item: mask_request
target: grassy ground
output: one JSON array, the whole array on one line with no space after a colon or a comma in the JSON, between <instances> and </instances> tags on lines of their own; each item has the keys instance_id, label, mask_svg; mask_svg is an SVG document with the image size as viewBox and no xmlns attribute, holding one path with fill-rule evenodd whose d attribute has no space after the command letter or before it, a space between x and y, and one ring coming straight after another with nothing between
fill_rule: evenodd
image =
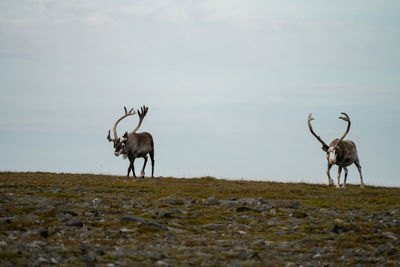
<instances>
[{"instance_id":1,"label":"grassy ground","mask_svg":"<svg viewBox=\"0 0 400 267\"><path fill-rule=\"evenodd\" d=\"M208 177L189 179L163 178L151 179L147 178L126 182L123 177L106 175L2 172L0 177L0 264L25 264L35 256L36 263L70 265L72 260L87 264L131 265L140 263L165 265L223 265L227 264L252 265L283 265L287 263L327 265L331 264L350 265L361 262L369 265L389 263L394 264L400 260L398 247L400 235L400 188L372 187L361 188L350 184L346 190L316 184L221 180ZM40 257L36 254L41 246L54 248ZM70 222L78 218L76 225ZM87 249L82 249L82 245L87 245Z\"/></svg>"},{"instance_id":2,"label":"grassy ground","mask_svg":"<svg viewBox=\"0 0 400 267\"><path fill-rule=\"evenodd\" d=\"M41 187L42 189L57 187L62 189L62 193L48 193L49 197L60 199L77 198L81 196L73 188L80 186L85 187L85 191L106 199L114 194L119 194L122 198L137 197L148 200L172 197L184 197L202 199L213 196L219 199L257 197L268 199L297 199L313 207L335 207L339 209L364 209L370 211L376 211L389 208L396 209L400 208L400 188L376 187L367 186L363 191L358 185L348 185L348 189L338 189L321 184L287 183L252 181L237 181L218 179L208 177L185 179L168 178L144 179L138 178L135 182L132 178L128 183L123 177L104 175L43 173L39 172L31 173L24 173L2 172L0 176L0 187L7 188L29 194L29 188ZM88 194L84 192L82 196Z\"/></svg>"}]
</instances>

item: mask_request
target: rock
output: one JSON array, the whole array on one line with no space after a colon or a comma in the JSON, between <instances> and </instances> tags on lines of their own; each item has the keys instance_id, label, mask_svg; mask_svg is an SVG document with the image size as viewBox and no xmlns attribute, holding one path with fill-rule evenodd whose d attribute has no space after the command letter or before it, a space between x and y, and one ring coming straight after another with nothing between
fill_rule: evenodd
<instances>
[{"instance_id":1,"label":"rock","mask_svg":"<svg viewBox=\"0 0 400 267\"><path fill-rule=\"evenodd\" d=\"M170 212L174 214L180 214L185 213L185 214L187 213L179 209L175 208L171 208Z\"/></svg>"},{"instance_id":2,"label":"rock","mask_svg":"<svg viewBox=\"0 0 400 267\"><path fill-rule=\"evenodd\" d=\"M52 204L52 201L46 198L42 198L44 199L39 199L37 202L37 204L38 206L43 207L48 206Z\"/></svg>"},{"instance_id":3,"label":"rock","mask_svg":"<svg viewBox=\"0 0 400 267\"><path fill-rule=\"evenodd\" d=\"M58 213L56 216L56 218L64 222L68 221L68 220L72 219L72 215L67 213L68 214L62 213Z\"/></svg>"},{"instance_id":4,"label":"rock","mask_svg":"<svg viewBox=\"0 0 400 267\"><path fill-rule=\"evenodd\" d=\"M210 224L205 224L204 223L203 228L205 228L209 230L221 230L227 226L221 223L208 223Z\"/></svg>"},{"instance_id":5,"label":"rock","mask_svg":"<svg viewBox=\"0 0 400 267\"><path fill-rule=\"evenodd\" d=\"M154 251L154 252L151 251L147 253L147 255L150 259L155 260L157 260L162 259L167 257L161 252L159 251Z\"/></svg>"},{"instance_id":6,"label":"rock","mask_svg":"<svg viewBox=\"0 0 400 267\"><path fill-rule=\"evenodd\" d=\"M121 233L131 233L136 232L134 230L123 227L124 228L120 228L119 231Z\"/></svg>"},{"instance_id":7,"label":"rock","mask_svg":"<svg viewBox=\"0 0 400 267\"><path fill-rule=\"evenodd\" d=\"M349 231L348 228L342 225L336 224L334 224L331 230L331 232L333 232L337 234L344 233L342 232L347 232Z\"/></svg>"},{"instance_id":8,"label":"rock","mask_svg":"<svg viewBox=\"0 0 400 267\"><path fill-rule=\"evenodd\" d=\"M70 219L65 221L65 225L69 226L82 227L83 225L82 221L78 218L72 218Z\"/></svg>"},{"instance_id":9,"label":"rock","mask_svg":"<svg viewBox=\"0 0 400 267\"><path fill-rule=\"evenodd\" d=\"M123 248L119 248L113 252L112 253L113 256L118 257L124 257L128 256L132 257L133 256L137 256L138 252L136 249L129 248L125 248L125 247Z\"/></svg>"},{"instance_id":10,"label":"rock","mask_svg":"<svg viewBox=\"0 0 400 267\"><path fill-rule=\"evenodd\" d=\"M251 259L252 260L261 260L261 259L257 252L251 250L245 249L236 249L231 252L232 256L239 258L237 259L247 260Z\"/></svg>"},{"instance_id":11,"label":"rock","mask_svg":"<svg viewBox=\"0 0 400 267\"><path fill-rule=\"evenodd\" d=\"M296 211L291 214L291 215L296 218L304 218L308 217L308 214L304 212L300 211Z\"/></svg>"},{"instance_id":12,"label":"rock","mask_svg":"<svg viewBox=\"0 0 400 267\"><path fill-rule=\"evenodd\" d=\"M186 206L189 207L190 207L196 204L198 202L194 199L187 199L186 202Z\"/></svg>"},{"instance_id":13,"label":"rock","mask_svg":"<svg viewBox=\"0 0 400 267\"><path fill-rule=\"evenodd\" d=\"M372 255L377 256L378 256L385 255L383 256L393 255L397 250L393 245L393 244L389 242L390 243L386 243L379 246L373 250Z\"/></svg>"},{"instance_id":14,"label":"rock","mask_svg":"<svg viewBox=\"0 0 400 267\"><path fill-rule=\"evenodd\" d=\"M99 198L94 198L92 201L93 204L98 204L102 203L102 200Z\"/></svg>"},{"instance_id":15,"label":"rock","mask_svg":"<svg viewBox=\"0 0 400 267\"><path fill-rule=\"evenodd\" d=\"M207 200L207 204L210 205L218 205L221 203L214 197L209 197Z\"/></svg>"},{"instance_id":16,"label":"rock","mask_svg":"<svg viewBox=\"0 0 400 267\"><path fill-rule=\"evenodd\" d=\"M354 225L348 225L334 224L331 229L330 231L335 233L338 234L350 231L356 231L360 230Z\"/></svg>"},{"instance_id":17,"label":"rock","mask_svg":"<svg viewBox=\"0 0 400 267\"><path fill-rule=\"evenodd\" d=\"M2 217L4 218L0 218L0 224L9 224L16 218L14 217Z\"/></svg>"},{"instance_id":18,"label":"rock","mask_svg":"<svg viewBox=\"0 0 400 267\"><path fill-rule=\"evenodd\" d=\"M79 250L80 248L82 254L85 254L93 250L93 248L89 245L85 244L81 244L79 247Z\"/></svg>"},{"instance_id":19,"label":"rock","mask_svg":"<svg viewBox=\"0 0 400 267\"><path fill-rule=\"evenodd\" d=\"M169 266L169 264L164 261L159 260L159 262L158 260L155 264L155 266Z\"/></svg>"},{"instance_id":20,"label":"rock","mask_svg":"<svg viewBox=\"0 0 400 267\"><path fill-rule=\"evenodd\" d=\"M236 207L236 212L240 212L253 210L250 208L245 206L241 206L237 208Z\"/></svg>"},{"instance_id":21,"label":"rock","mask_svg":"<svg viewBox=\"0 0 400 267\"><path fill-rule=\"evenodd\" d=\"M57 187L50 190L54 193L59 193L63 191L61 188L60 188Z\"/></svg>"},{"instance_id":22,"label":"rock","mask_svg":"<svg viewBox=\"0 0 400 267\"><path fill-rule=\"evenodd\" d=\"M69 210L62 210L61 213L68 214L70 214L72 216L77 216L78 215L75 211Z\"/></svg>"},{"instance_id":23,"label":"rock","mask_svg":"<svg viewBox=\"0 0 400 267\"><path fill-rule=\"evenodd\" d=\"M167 212L163 213L160 217L159 215L159 218L174 218L174 217L171 213Z\"/></svg>"},{"instance_id":24,"label":"rock","mask_svg":"<svg viewBox=\"0 0 400 267\"><path fill-rule=\"evenodd\" d=\"M253 243L254 246L262 247L266 246L266 244L264 240L260 239L261 240L258 240L254 242Z\"/></svg>"},{"instance_id":25,"label":"rock","mask_svg":"<svg viewBox=\"0 0 400 267\"><path fill-rule=\"evenodd\" d=\"M86 254L82 256L81 260L87 264L92 264L97 262L97 260L95 256L96 255L94 255L90 253L88 254Z\"/></svg>"},{"instance_id":26,"label":"rock","mask_svg":"<svg viewBox=\"0 0 400 267\"><path fill-rule=\"evenodd\" d=\"M47 264L51 263L46 259L44 257L40 256L37 260L37 264L38 266L46 264Z\"/></svg>"},{"instance_id":27,"label":"rock","mask_svg":"<svg viewBox=\"0 0 400 267\"><path fill-rule=\"evenodd\" d=\"M181 199L169 199L165 200L166 203L170 205L179 205L184 204L184 201Z\"/></svg>"},{"instance_id":28,"label":"rock","mask_svg":"<svg viewBox=\"0 0 400 267\"><path fill-rule=\"evenodd\" d=\"M272 208L281 208L292 209L296 209L300 208L300 206L305 205L301 202L296 200L269 200L268 203L271 204Z\"/></svg>"},{"instance_id":29,"label":"rock","mask_svg":"<svg viewBox=\"0 0 400 267\"><path fill-rule=\"evenodd\" d=\"M392 232L382 232L381 235L387 238L395 240L398 240L398 237Z\"/></svg>"},{"instance_id":30,"label":"rock","mask_svg":"<svg viewBox=\"0 0 400 267\"><path fill-rule=\"evenodd\" d=\"M346 222L338 218L335 218L334 222L339 224L343 224Z\"/></svg>"},{"instance_id":31,"label":"rock","mask_svg":"<svg viewBox=\"0 0 400 267\"><path fill-rule=\"evenodd\" d=\"M43 237L46 238L49 236L49 232L48 228L44 227L43 227L41 228L40 228L36 230L37 234L38 234Z\"/></svg>"},{"instance_id":32,"label":"rock","mask_svg":"<svg viewBox=\"0 0 400 267\"><path fill-rule=\"evenodd\" d=\"M220 203L222 205L229 208L232 207L234 207L236 205L236 201L232 200L221 200Z\"/></svg>"},{"instance_id":33,"label":"rock","mask_svg":"<svg viewBox=\"0 0 400 267\"><path fill-rule=\"evenodd\" d=\"M321 257L321 254L319 253L315 253L317 254L314 254L312 258L315 259L317 259Z\"/></svg>"},{"instance_id":34,"label":"rock","mask_svg":"<svg viewBox=\"0 0 400 267\"><path fill-rule=\"evenodd\" d=\"M154 222L145 220L141 218L133 216L134 215L125 215L121 217L121 221L128 221L133 222L140 223L151 226L164 230L171 230L171 228L161 224Z\"/></svg>"}]
</instances>

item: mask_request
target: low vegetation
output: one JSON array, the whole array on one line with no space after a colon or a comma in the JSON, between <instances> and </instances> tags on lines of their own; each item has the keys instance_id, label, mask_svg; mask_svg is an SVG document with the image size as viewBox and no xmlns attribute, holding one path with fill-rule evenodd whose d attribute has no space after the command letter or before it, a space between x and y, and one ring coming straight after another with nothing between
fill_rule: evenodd
<instances>
[{"instance_id":1,"label":"low vegetation","mask_svg":"<svg viewBox=\"0 0 400 267\"><path fill-rule=\"evenodd\" d=\"M309 265L330 266L363 264L367 265L400 264L400 188L370 187L363 189L350 184L346 190L315 184L225 180L206 177L192 179L162 178L148 178L125 182L125 178L117 176L83 174L29 173L1 172L0 177L0 266L29 265L76 265L127 266L138 265L181 266L202 265L213 266L230 265L253 266L278 265Z\"/></svg>"}]
</instances>

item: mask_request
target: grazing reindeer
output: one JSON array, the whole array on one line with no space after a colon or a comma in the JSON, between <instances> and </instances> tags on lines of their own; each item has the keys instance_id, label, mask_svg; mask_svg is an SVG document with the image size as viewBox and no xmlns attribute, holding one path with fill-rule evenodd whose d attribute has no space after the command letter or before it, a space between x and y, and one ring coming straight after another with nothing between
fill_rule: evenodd
<instances>
[{"instance_id":1,"label":"grazing reindeer","mask_svg":"<svg viewBox=\"0 0 400 267\"><path fill-rule=\"evenodd\" d=\"M150 133L146 132L140 133L136 133L140 126L148 110L148 107L143 106L140 111L138 110L139 119L139 123L135 129L129 133L127 132L123 135L123 139L118 138L116 128L119 122L129 116L134 115L137 113L132 109L128 112L125 106L125 114L115 122L113 129L114 139L110 138L110 130L109 130L107 138L109 142L114 142L114 153L116 157L122 154L124 158L128 158L130 162L126 179L129 180L129 174L132 169L133 176L136 180L136 177L134 167L134 162L136 158L144 158L144 164L141 173L141 177L144 178L145 172L144 172L146 164L148 159L147 155L150 154L151 161L152 165L152 173L151 177L153 178L154 170L154 144L153 139Z\"/></svg>"},{"instance_id":2,"label":"grazing reindeer","mask_svg":"<svg viewBox=\"0 0 400 267\"><path fill-rule=\"evenodd\" d=\"M330 176L330 170L333 164L338 165L338 183L335 187L340 188L340 176L343 167L345 174L343 188L346 188L346 183L348 172L347 167L354 163L359 171L361 183L359 187L364 188L364 185L362 175L361 168L355 143L350 140L343 140L349 131L351 123L348 114L341 112L345 117L338 117L348 123L346 131L340 139L337 138L332 141L329 146L313 131L311 124L311 120L315 120L309 113L308 120L308 125L311 132L322 145L322 150L326 152L326 156L328 161L328 167L326 172L328 177L330 187L334 185L334 180Z\"/></svg>"}]
</instances>

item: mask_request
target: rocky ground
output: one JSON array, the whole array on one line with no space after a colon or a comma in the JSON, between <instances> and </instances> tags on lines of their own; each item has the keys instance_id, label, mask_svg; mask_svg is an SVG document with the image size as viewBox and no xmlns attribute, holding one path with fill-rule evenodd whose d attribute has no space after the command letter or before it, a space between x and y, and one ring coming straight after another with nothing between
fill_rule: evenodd
<instances>
[{"instance_id":1,"label":"rocky ground","mask_svg":"<svg viewBox=\"0 0 400 267\"><path fill-rule=\"evenodd\" d=\"M153 179L148 178L126 183L122 177L109 176L42 173L0 173L0 266L32 266L65 265L104 266L192 266L196 265L211 266L372 266L380 265L400 266L400 188L368 187L362 190L355 186L342 190L320 185L217 180L212 178L186 179L161 178Z\"/></svg>"}]
</instances>

